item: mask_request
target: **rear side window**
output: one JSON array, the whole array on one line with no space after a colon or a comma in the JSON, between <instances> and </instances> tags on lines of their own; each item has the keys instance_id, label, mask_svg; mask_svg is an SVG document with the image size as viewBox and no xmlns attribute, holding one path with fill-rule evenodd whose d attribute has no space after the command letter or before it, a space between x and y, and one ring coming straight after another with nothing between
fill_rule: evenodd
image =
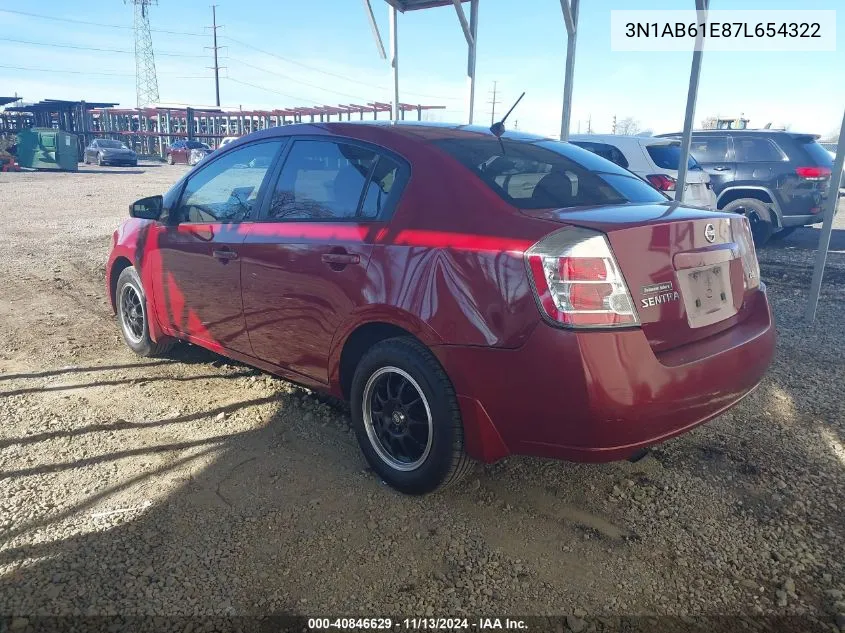
<instances>
[{"instance_id":1,"label":"rear side window","mask_svg":"<svg viewBox=\"0 0 845 633\"><path fill-rule=\"evenodd\" d=\"M387 208L398 180L399 164L373 150L350 144L316 140L299 140L294 143L278 178L267 216L267 220L329 220L379 217Z\"/></svg>"},{"instance_id":2,"label":"rear side window","mask_svg":"<svg viewBox=\"0 0 845 633\"><path fill-rule=\"evenodd\" d=\"M610 144L588 141L572 141L572 143L604 158L624 168L628 168L629 163L621 151L616 147Z\"/></svg>"},{"instance_id":3,"label":"rear side window","mask_svg":"<svg viewBox=\"0 0 845 633\"><path fill-rule=\"evenodd\" d=\"M666 198L646 183L612 163L571 145L554 141L530 142L502 139L502 145L494 138L461 139L449 138L434 143L478 176L483 182L507 202L521 209L558 208L639 202L665 202Z\"/></svg>"},{"instance_id":4,"label":"rear side window","mask_svg":"<svg viewBox=\"0 0 845 633\"><path fill-rule=\"evenodd\" d=\"M794 139L808 155L813 162L820 166L833 166L833 158L823 146L817 142L813 136L799 136ZM835 152L837 146L833 145L831 151Z\"/></svg>"},{"instance_id":5,"label":"rear side window","mask_svg":"<svg viewBox=\"0 0 845 633\"><path fill-rule=\"evenodd\" d=\"M737 162L778 162L784 160L784 155L780 150L771 140L764 138L748 137L750 138L734 137L733 141L736 159Z\"/></svg>"},{"instance_id":6,"label":"rear side window","mask_svg":"<svg viewBox=\"0 0 845 633\"><path fill-rule=\"evenodd\" d=\"M678 170L681 158L680 144L657 144L645 146L651 159L658 168L670 170ZM687 169L701 169L693 156L689 155Z\"/></svg>"},{"instance_id":7,"label":"rear side window","mask_svg":"<svg viewBox=\"0 0 845 633\"><path fill-rule=\"evenodd\" d=\"M728 140L727 136L709 136L705 137L693 137L690 152L698 162L705 163L714 163L727 161L728 149Z\"/></svg>"}]
</instances>

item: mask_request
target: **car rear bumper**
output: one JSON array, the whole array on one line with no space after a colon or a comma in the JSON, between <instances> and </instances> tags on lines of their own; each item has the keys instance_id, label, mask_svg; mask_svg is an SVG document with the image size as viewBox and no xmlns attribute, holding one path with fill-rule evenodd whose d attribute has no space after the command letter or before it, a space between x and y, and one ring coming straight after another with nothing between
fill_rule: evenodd
<instances>
[{"instance_id":1,"label":"car rear bumper","mask_svg":"<svg viewBox=\"0 0 845 633\"><path fill-rule=\"evenodd\" d=\"M602 462L627 458L643 447L651 446L685 432L732 407L758 385L774 355L775 331L765 290L754 296L747 319L724 332L674 350L655 354L641 330L574 332L540 323L523 346L515 351L480 347L438 346L433 349L455 386L464 419L467 449L474 458L489 462L514 453L581 461Z\"/></svg>"}]
</instances>

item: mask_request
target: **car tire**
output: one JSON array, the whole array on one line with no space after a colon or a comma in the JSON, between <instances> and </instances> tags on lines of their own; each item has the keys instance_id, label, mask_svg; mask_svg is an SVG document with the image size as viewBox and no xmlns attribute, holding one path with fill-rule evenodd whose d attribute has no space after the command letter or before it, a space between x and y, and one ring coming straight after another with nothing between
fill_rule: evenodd
<instances>
[{"instance_id":1,"label":"car tire","mask_svg":"<svg viewBox=\"0 0 845 633\"><path fill-rule=\"evenodd\" d=\"M102 155L98 155L97 158L97 165L99 166L103 166L104 164Z\"/></svg>"},{"instance_id":2,"label":"car tire","mask_svg":"<svg viewBox=\"0 0 845 633\"><path fill-rule=\"evenodd\" d=\"M172 154L168 154L167 157L167 163L170 165L174 165L174 160Z\"/></svg>"},{"instance_id":3,"label":"car tire","mask_svg":"<svg viewBox=\"0 0 845 633\"><path fill-rule=\"evenodd\" d=\"M755 246L760 247L764 246L770 239L774 231L774 227L771 221L771 211L766 203L757 199L751 198L743 198L732 201L721 210L727 213L740 213L746 216L749 221Z\"/></svg>"},{"instance_id":4,"label":"car tire","mask_svg":"<svg viewBox=\"0 0 845 633\"><path fill-rule=\"evenodd\" d=\"M399 337L381 341L366 353L356 368L351 387L351 404L352 422L360 447L372 469L388 484L406 494L420 495L444 488L461 480L472 468L474 463L464 450L464 433L458 403L453 386L438 361L426 347L411 337Z\"/></svg>"},{"instance_id":5,"label":"car tire","mask_svg":"<svg viewBox=\"0 0 845 633\"><path fill-rule=\"evenodd\" d=\"M130 349L140 356L151 357L165 355L176 343L171 339L167 339L156 342L151 339L149 333L147 306L144 291L135 267L129 266L122 271L118 278L115 294L115 303L120 330L126 344Z\"/></svg>"}]
</instances>

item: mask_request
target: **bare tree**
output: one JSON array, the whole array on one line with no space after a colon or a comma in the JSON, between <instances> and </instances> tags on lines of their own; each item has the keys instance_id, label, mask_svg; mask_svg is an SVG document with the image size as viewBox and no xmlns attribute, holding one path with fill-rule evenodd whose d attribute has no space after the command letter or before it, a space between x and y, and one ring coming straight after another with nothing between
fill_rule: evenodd
<instances>
[{"instance_id":1,"label":"bare tree","mask_svg":"<svg viewBox=\"0 0 845 633\"><path fill-rule=\"evenodd\" d=\"M636 135L640 130L640 122L631 117L627 117L617 122L615 133L619 135Z\"/></svg>"}]
</instances>

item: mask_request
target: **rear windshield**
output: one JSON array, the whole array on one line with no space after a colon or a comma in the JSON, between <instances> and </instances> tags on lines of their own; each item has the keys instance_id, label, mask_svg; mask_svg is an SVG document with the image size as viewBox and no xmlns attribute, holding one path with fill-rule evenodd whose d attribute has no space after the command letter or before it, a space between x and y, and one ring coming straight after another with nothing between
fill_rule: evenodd
<instances>
[{"instance_id":1,"label":"rear windshield","mask_svg":"<svg viewBox=\"0 0 845 633\"><path fill-rule=\"evenodd\" d=\"M812 161L821 166L832 166L833 159L826 149L816 142L813 136L800 136L795 138L796 142L806 151Z\"/></svg>"},{"instance_id":2,"label":"rear windshield","mask_svg":"<svg viewBox=\"0 0 845 633\"><path fill-rule=\"evenodd\" d=\"M126 146L122 143L118 141L114 140L100 139L98 142L99 147L106 148L125 148Z\"/></svg>"},{"instance_id":3,"label":"rear windshield","mask_svg":"<svg viewBox=\"0 0 845 633\"><path fill-rule=\"evenodd\" d=\"M668 144L664 145L658 144L656 145L648 145L646 148L649 155L656 166L663 169L678 170L681 158L680 144ZM687 169L702 169L691 154L688 158Z\"/></svg>"},{"instance_id":4,"label":"rear windshield","mask_svg":"<svg viewBox=\"0 0 845 633\"><path fill-rule=\"evenodd\" d=\"M642 180L611 162L581 148L555 141L520 141L504 138L501 145L497 139L491 137L471 139L443 139L434 143L476 174L482 181L508 203L522 209L536 209L619 204L630 202L665 202L667 198Z\"/></svg>"}]
</instances>

